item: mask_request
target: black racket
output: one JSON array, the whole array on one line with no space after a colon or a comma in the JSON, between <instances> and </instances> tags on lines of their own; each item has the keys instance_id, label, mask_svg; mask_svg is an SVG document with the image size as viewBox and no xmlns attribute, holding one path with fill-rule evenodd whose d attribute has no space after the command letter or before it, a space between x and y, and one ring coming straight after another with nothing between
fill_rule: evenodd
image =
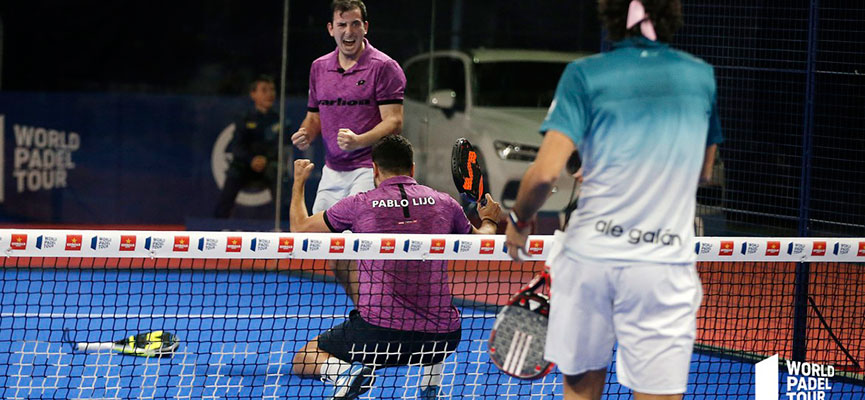
<instances>
[{"instance_id":1,"label":"black racket","mask_svg":"<svg viewBox=\"0 0 865 400\"><path fill-rule=\"evenodd\" d=\"M545 271L535 276L532 280L516 294L509 299L508 303L498 314L488 342L488 353L495 366L506 374L521 379L538 379L548 374L555 364L544 359L544 350L548 323L549 307L548 296L535 292L550 281L549 273Z\"/></svg>"},{"instance_id":2,"label":"black racket","mask_svg":"<svg viewBox=\"0 0 865 400\"><path fill-rule=\"evenodd\" d=\"M452 173L455 185L457 189L464 198L472 202L478 202L482 205L486 204L485 194L489 192L485 183L485 176L482 170L480 155L466 138L458 138L453 146L452 153Z\"/></svg>"}]
</instances>

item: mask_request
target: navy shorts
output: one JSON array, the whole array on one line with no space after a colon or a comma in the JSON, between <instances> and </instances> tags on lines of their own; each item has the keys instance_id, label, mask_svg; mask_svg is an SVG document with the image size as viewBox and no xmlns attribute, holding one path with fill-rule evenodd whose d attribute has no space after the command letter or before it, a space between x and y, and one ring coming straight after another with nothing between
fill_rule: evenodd
<instances>
[{"instance_id":1,"label":"navy shorts","mask_svg":"<svg viewBox=\"0 0 865 400\"><path fill-rule=\"evenodd\" d=\"M365 321L356 309L350 312L348 320L328 330L318 337L318 348L341 360L348 362L358 362L379 367L402 366L412 364L430 365L440 363L457 348L461 337L461 329L446 333L432 333L396 330L373 325Z\"/></svg>"}]
</instances>

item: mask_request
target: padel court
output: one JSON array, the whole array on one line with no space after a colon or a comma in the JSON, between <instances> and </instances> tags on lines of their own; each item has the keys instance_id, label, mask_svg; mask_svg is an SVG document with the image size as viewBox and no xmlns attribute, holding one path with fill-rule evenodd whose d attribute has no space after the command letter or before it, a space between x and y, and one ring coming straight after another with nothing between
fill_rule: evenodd
<instances>
[{"instance_id":1,"label":"padel court","mask_svg":"<svg viewBox=\"0 0 865 400\"><path fill-rule=\"evenodd\" d=\"M111 399L324 398L326 385L314 379L302 379L290 374L293 353L313 336L346 318L350 304L339 285L326 278L323 261L210 260L197 264L179 260L132 260L104 259L83 267L80 260L25 258L2 269L2 318L0 324L0 397L7 399ZM486 339L494 321L495 309L481 303L499 304L539 267L531 262L513 268L510 263L486 262L451 262L451 278L461 303L463 339L457 352L447 359L439 398L498 399L548 399L561 397L561 376L555 372L538 381L518 381L499 372L486 356ZM688 399L745 399L754 398L754 365L717 349L696 352L692 361ZM725 285L713 289L704 277L706 288L705 312L711 314L711 320L702 320L701 332L712 331L712 344L759 342L770 343L760 350L770 350L784 333L758 327L758 322L738 322L744 330L754 325L756 340L738 330L712 329L705 324L736 318L746 321L748 297L754 302L755 292L741 298L741 308L724 311L712 296L764 285ZM145 358L111 352L79 353L70 342L105 342L153 330L171 331L182 340L173 357ZM378 370L376 387L360 398L416 398L420 367L412 366ZM827 399L863 398L862 385L832 381L832 389L825 394ZM629 390L617 384L613 374L606 388L607 398L630 398ZM707 278L721 266L712 264Z\"/></svg>"}]
</instances>

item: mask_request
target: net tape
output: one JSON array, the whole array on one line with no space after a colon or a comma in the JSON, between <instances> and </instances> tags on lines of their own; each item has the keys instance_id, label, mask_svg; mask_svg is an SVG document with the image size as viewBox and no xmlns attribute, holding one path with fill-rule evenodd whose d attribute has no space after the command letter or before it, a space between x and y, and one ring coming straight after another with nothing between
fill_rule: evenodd
<instances>
[{"instance_id":1,"label":"net tape","mask_svg":"<svg viewBox=\"0 0 865 400\"><path fill-rule=\"evenodd\" d=\"M509 260L504 235L445 235L318 233L216 232L170 231L52 230L0 229L0 250L8 257L68 257L238 259L391 259L414 260L432 259L449 260ZM822 262L865 262L865 238L764 238L742 237L697 237L690 245L698 261ZM546 259L552 246L553 235L536 235L529 237L526 250L528 260L541 261Z\"/></svg>"}]
</instances>

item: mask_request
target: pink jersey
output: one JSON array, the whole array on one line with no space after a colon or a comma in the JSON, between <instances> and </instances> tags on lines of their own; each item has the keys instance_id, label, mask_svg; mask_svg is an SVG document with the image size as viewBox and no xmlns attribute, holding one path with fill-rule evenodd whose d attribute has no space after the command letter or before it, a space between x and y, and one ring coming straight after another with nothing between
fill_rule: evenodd
<instances>
[{"instance_id":1,"label":"pink jersey","mask_svg":"<svg viewBox=\"0 0 865 400\"><path fill-rule=\"evenodd\" d=\"M348 152L341 150L336 142L339 129L349 129L358 134L362 134L370 130L382 121L379 106L387 104L399 104L403 102L406 78L399 64L384 53L374 48L364 39L365 48L356 64L347 70L341 68L338 61L338 49L315 60L311 65L309 83L308 111L319 113L321 122L321 134L326 150L326 165L336 171L348 171L363 167L372 168L371 149L367 147Z\"/></svg>"},{"instance_id":2,"label":"pink jersey","mask_svg":"<svg viewBox=\"0 0 865 400\"><path fill-rule=\"evenodd\" d=\"M374 325L398 330L443 333L454 331L460 327L460 314L453 305L447 277L447 261L439 260L418 261L388 260L360 260L358 264L360 283L358 309L365 320ZM418 184L412 177L398 176L385 180L374 190L354 195L339 201L325 212L324 219L329 228L336 233L348 230L357 233L467 234L473 230L461 206L449 195ZM396 243L398 250L402 244Z\"/></svg>"}]
</instances>

